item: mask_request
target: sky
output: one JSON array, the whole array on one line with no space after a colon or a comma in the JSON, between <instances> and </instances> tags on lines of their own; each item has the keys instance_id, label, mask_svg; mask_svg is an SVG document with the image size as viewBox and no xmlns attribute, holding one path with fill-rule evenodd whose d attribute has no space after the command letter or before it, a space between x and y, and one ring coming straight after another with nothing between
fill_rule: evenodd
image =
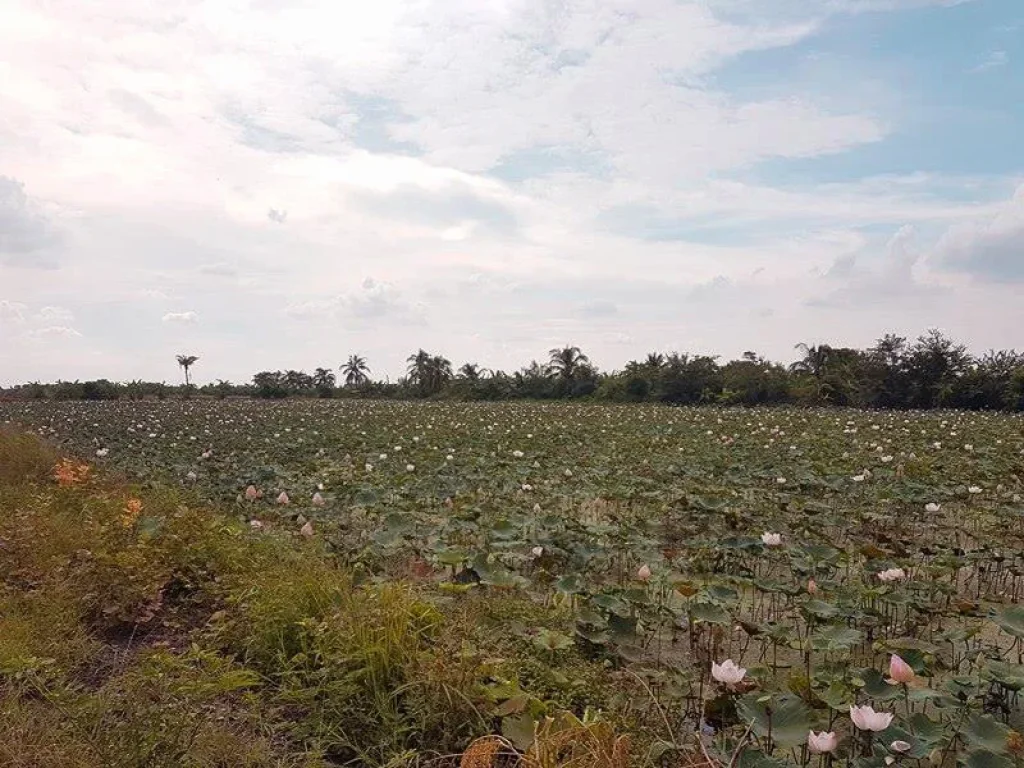
<instances>
[{"instance_id":1,"label":"sky","mask_svg":"<svg viewBox=\"0 0 1024 768\"><path fill-rule=\"evenodd\" d=\"M176 353L196 354L195 380L247 380L260 369L336 367L352 352L366 356L375 376L399 376L407 356L419 347L491 368L514 369L560 345L577 344L604 370L657 350L738 356L749 349L788 362L798 342L867 346L887 331L913 337L935 326L978 351L1024 346L1024 6L1015 0L270 0L0 0L0 383L55 379L178 380Z\"/></svg>"}]
</instances>

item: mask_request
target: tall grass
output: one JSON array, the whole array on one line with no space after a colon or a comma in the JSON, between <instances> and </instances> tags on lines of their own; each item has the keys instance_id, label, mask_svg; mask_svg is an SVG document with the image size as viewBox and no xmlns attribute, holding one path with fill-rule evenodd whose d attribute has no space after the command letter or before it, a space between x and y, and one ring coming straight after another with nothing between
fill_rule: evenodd
<instances>
[{"instance_id":1,"label":"tall grass","mask_svg":"<svg viewBox=\"0 0 1024 768\"><path fill-rule=\"evenodd\" d=\"M323 548L289 534L253 531L232 512L196 508L171 491L138 489L99 475L74 459L65 460L32 436L0 432L0 766L104 767L239 766L266 767L458 765L460 753L475 740L500 728L491 689L533 679L539 696L559 698L555 674L529 645L501 630L501 614L516 611L515 599L446 598L446 604L406 583L358 581ZM571 752L551 752L537 765L582 764ZM574 658L582 681L597 681L602 671ZM606 723L599 728L604 743L616 743Z\"/></svg>"}]
</instances>

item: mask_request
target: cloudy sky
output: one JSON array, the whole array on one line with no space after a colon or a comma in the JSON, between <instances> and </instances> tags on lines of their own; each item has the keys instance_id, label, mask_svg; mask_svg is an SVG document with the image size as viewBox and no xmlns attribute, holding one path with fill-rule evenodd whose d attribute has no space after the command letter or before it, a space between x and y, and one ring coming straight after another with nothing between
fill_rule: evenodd
<instances>
[{"instance_id":1,"label":"cloudy sky","mask_svg":"<svg viewBox=\"0 0 1024 768\"><path fill-rule=\"evenodd\" d=\"M657 349L737 355L750 348L789 361L796 341L866 345L887 330L912 336L938 326L977 349L1024 346L1024 3L1016 0L524 0L0 0L0 382L61 378L178 379L175 353L197 353L196 380L245 379L261 368L336 366L351 352L365 354L376 374L399 374L407 354L419 347L493 367L515 367L557 344L578 343L605 369Z\"/></svg>"}]
</instances>

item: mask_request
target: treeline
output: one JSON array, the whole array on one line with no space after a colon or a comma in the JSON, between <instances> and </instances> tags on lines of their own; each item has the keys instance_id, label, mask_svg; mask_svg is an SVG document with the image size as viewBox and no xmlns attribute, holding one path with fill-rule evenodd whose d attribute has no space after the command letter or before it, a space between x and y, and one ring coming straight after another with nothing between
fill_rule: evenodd
<instances>
[{"instance_id":1,"label":"treeline","mask_svg":"<svg viewBox=\"0 0 1024 768\"><path fill-rule=\"evenodd\" d=\"M799 344L800 359L788 366L773 362L753 352L724 363L714 356L652 353L618 371L600 372L577 346L552 349L544 363L536 361L514 372L490 370L469 362L456 369L448 359L421 349L407 359L407 374L395 382L374 380L366 360L354 354L340 367L340 377L330 368L317 368L312 375L302 371L260 371L244 386L223 381L198 387L141 382L115 383L108 381L33 383L10 389L4 394L22 398L78 399L136 399L199 395L214 397L249 396L264 398L309 397L482 400L541 399L585 399L615 402L659 402L671 404L769 405L796 404L905 409L956 408L975 410L1024 410L1024 352L993 350L977 357L939 331L932 330L913 341L888 334L866 349Z\"/></svg>"}]
</instances>

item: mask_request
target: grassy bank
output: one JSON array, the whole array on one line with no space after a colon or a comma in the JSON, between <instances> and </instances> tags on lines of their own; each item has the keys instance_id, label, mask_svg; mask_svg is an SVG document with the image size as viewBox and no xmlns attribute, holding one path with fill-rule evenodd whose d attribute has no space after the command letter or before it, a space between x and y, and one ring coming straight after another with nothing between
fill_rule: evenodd
<instances>
[{"instance_id":1,"label":"grassy bank","mask_svg":"<svg viewBox=\"0 0 1024 768\"><path fill-rule=\"evenodd\" d=\"M478 738L503 733L510 742L529 743L538 728L541 736L525 754L529 765L626 765L645 738L627 681L557 640L572 631L572 614L496 590L420 588L415 562L407 564L408 580L378 580L357 569L343 568L317 538L302 536L286 516L255 529L234 511L203 507L183 494L156 487L142 492L75 459L59 456L36 439L7 431L0 440L0 766L172 766L489 765L509 743ZM551 630L546 644L522 631L526 618ZM632 740L619 736L632 726Z\"/></svg>"}]
</instances>

